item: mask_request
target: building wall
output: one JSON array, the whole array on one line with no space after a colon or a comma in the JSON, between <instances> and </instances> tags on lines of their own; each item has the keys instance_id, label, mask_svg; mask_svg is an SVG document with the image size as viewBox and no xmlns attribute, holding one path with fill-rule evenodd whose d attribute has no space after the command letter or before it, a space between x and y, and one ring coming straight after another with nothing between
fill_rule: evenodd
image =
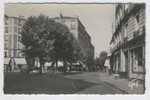
<instances>
[{"instance_id":1,"label":"building wall","mask_svg":"<svg viewBox=\"0 0 150 100\"><path fill-rule=\"evenodd\" d=\"M117 6L116 4L115 17L115 25L114 29L115 31L113 34L112 39L110 45L111 50L112 54L113 57L111 57L114 63L113 66L114 71L118 73L124 73L127 77L131 78L135 78L143 80L144 79L145 67L145 26L145 5L143 4L118 4ZM118 64L119 66L116 65L120 60L120 64ZM117 57L118 55L118 59ZM121 68L118 68L119 67Z\"/></svg>"},{"instance_id":2,"label":"building wall","mask_svg":"<svg viewBox=\"0 0 150 100\"><path fill-rule=\"evenodd\" d=\"M5 20L4 18L5 24L5 28L4 41L5 45L4 43L4 53L5 57L23 57L22 54L21 52L20 54L21 48L22 50L23 45L19 42L21 38L21 35L18 33L20 32L23 25L25 21L25 20L20 17L12 17L5 15Z\"/></svg>"}]
</instances>

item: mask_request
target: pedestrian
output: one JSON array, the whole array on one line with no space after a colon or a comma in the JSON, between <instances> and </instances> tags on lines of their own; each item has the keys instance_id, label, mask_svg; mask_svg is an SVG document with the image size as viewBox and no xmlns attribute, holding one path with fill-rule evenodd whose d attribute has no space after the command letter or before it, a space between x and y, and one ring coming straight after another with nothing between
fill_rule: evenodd
<instances>
[{"instance_id":1,"label":"pedestrian","mask_svg":"<svg viewBox=\"0 0 150 100\"><path fill-rule=\"evenodd\" d=\"M105 64L104 64L106 71L110 76L111 73L111 69L110 62L110 58L108 56L105 61Z\"/></svg>"},{"instance_id":2,"label":"pedestrian","mask_svg":"<svg viewBox=\"0 0 150 100\"><path fill-rule=\"evenodd\" d=\"M14 58L10 58L9 65L8 64L9 70L9 72L13 71L15 67L16 64Z\"/></svg>"}]
</instances>

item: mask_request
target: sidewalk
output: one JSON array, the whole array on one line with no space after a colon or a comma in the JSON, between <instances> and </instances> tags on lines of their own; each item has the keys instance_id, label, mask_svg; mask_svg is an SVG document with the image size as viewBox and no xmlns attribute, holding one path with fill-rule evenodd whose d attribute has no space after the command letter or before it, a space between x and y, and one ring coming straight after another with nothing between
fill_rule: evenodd
<instances>
[{"instance_id":1,"label":"sidewalk","mask_svg":"<svg viewBox=\"0 0 150 100\"><path fill-rule=\"evenodd\" d=\"M123 91L129 94L143 94L144 89L142 85L138 85L140 86L138 88L130 89L128 86L128 81L129 83L128 79L124 79L118 78L117 79L112 76L114 75L109 75L106 73L99 72L98 74L99 74L100 79L108 84L109 84L117 88L118 88Z\"/></svg>"},{"instance_id":2,"label":"sidewalk","mask_svg":"<svg viewBox=\"0 0 150 100\"><path fill-rule=\"evenodd\" d=\"M140 86L138 88L130 89L128 86L128 81L129 83L128 79L118 78L114 78L113 75L108 75L108 73L100 72L82 72L84 73L73 75L68 75L64 76L67 78L74 79L80 79L90 82L100 84L103 82L104 84L105 82L107 86L108 85L117 89L121 91L126 94L143 94L144 89L142 85L138 85Z\"/></svg>"}]
</instances>

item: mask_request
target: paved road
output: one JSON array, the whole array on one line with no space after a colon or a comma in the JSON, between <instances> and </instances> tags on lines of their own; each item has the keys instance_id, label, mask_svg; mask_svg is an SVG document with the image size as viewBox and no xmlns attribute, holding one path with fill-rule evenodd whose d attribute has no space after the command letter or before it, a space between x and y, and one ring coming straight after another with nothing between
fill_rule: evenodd
<instances>
[{"instance_id":1,"label":"paved road","mask_svg":"<svg viewBox=\"0 0 150 100\"><path fill-rule=\"evenodd\" d=\"M113 86L113 85L106 82L101 79L103 79L100 75L102 74L97 74L100 72L92 72L88 73L86 72L84 73L72 75L67 75L64 77L71 79L79 79L83 80L87 82L95 83L96 85L89 87L78 92L76 93L83 94L126 94L126 92L121 90L118 88Z\"/></svg>"},{"instance_id":2,"label":"paved road","mask_svg":"<svg viewBox=\"0 0 150 100\"><path fill-rule=\"evenodd\" d=\"M116 88L98 79L99 76L94 76L94 74L90 73L78 73L56 74L45 74L41 75L37 74L31 74L13 73L8 73L4 75L4 92L10 94L29 94L34 93L34 94L38 93L51 94L90 94L108 94L123 93L123 92Z\"/></svg>"}]
</instances>

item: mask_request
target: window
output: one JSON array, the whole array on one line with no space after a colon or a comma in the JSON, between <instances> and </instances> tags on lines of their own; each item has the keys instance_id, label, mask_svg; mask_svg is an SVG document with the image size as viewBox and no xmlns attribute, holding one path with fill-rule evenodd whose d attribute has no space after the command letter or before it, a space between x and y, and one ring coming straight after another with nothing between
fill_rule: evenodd
<instances>
[{"instance_id":1,"label":"window","mask_svg":"<svg viewBox=\"0 0 150 100\"><path fill-rule=\"evenodd\" d=\"M21 36L19 35L18 37L18 41L21 41Z\"/></svg>"},{"instance_id":2,"label":"window","mask_svg":"<svg viewBox=\"0 0 150 100\"><path fill-rule=\"evenodd\" d=\"M143 59L144 61L143 48L142 47L138 47L138 48L132 50L132 63L133 69L132 67L133 72L144 72L144 63Z\"/></svg>"},{"instance_id":3,"label":"window","mask_svg":"<svg viewBox=\"0 0 150 100\"><path fill-rule=\"evenodd\" d=\"M21 28L18 28L18 33L22 32L21 31Z\"/></svg>"},{"instance_id":4,"label":"window","mask_svg":"<svg viewBox=\"0 0 150 100\"><path fill-rule=\"evenodd\" d=\"M122 15L122 10L121 8L119 12L120 14L120 18L121 18L123 14Z\"/></svg>"},{"instance_id":5,"label":"window","mask_svg":"<svg viewBox=\"0 0 150 100\"><path fill-rule=\"evenodd\" d=\"M5 33L8 33L9 29L8 31L8 27L5 27Z\"/></svg>"},{"instance_id":6,"label":"window","mask_svg":"<svg viewBox=\"0 0 150 100\"><path fill-rule=\"evenodd\" d=\"M18 31L17 27L15 25L14 27L14 32L17 33Z\"/></svg>"},{"instance_id":7,"label":"window","mask_svg":"<svg viewBox=\"0 0 150 100\"><path fill-rule=\"evenodd\" d=\"M76 24L75 23L71 23L71 28L72 30L76 29Z\"/></svg>"},{"instance_id":8,"label":"window","mask_svg":"<svg viewBox=\"0 0 150 100\"><path fill-rule=\"evenodd\" d=\"M21 26L21 20L19 18L18 23L18 25Z\"/></svg>"},{"instance_id":9,"label":"window","mask_svg":"<svg viewBox=\"0 0 150 100\"><path fill-rule=\"evenodd\" d=\"M17 25L18 25L18 20L16 19L14 19L14 24Z\"/></svg>"},{"instance_id":10,"label":"window","mask_svg":"<svg viewBox=\"0 0 150 100\"><path fill-rule=\"evenodd\" d=\"M137 23L139 23L139 14L138 14L135 16L136 18Z\"/></svg>"},{"instance_id":11,"label":"window","mask_svg":"<svg viewBox=\"0 0 150 100\"><path fill-rule=\"evenodd\" d=\"M4 37L4 41L8 41L8 35L5 35Z\"/></svg>"},{"instance_id":12,"label":"window","mask_svg":"<svg viewBox=\"0 0 150 100\"><path fill-rule=\"evenodd\" d=\"M5 49L9 48L8 47L8 42L5 42L4 45Z\"/></svg>"},{"instance_id":13,"label":"window","mask_svg":"<svg viewBox=\"0 0 150 100\"><path fill-rule=\"evenodd\" d=\"M9 20L5 19L5 25L8 25L8 21Z\"/></svg>"},{"instance_id":14,"label":"window","mask_svg":"<svg viewBox=\"0 0 150 100\"><path fill-rule=\"evenodd\" d=\"M75 22L75 19L71 19L71 22Z\"/></svg>"},{"instance_id":15,"label":"window","mask_svg":"<svg viewBox=\"0 0 150 100\"><path fill-rule=\"evenodd\" d=\"M128 23L126 23L124 29L124 37L127 37L127 33Z\"/></svg>"},{"instance_id":16,"label":"window","mask_svg":"<svg viewBox=\"0 0 150 100\"><path fill-rule=\"evenodd\" d=\"M138 13L135 17L135 21L136 19L135 24L135 30L138 31L139 27L139 20L140 22L139 18L140 18Z\"/></svg>"},{"instance_id":17,"label":"window","mask_svg":"<svg viewBox=\"0 0 150 100\"><path fill-rule=\"evenodd\" d=\"M129 7L129 4L125 4L125 9L126 11Z\"/></svg>"}]
</instances>

